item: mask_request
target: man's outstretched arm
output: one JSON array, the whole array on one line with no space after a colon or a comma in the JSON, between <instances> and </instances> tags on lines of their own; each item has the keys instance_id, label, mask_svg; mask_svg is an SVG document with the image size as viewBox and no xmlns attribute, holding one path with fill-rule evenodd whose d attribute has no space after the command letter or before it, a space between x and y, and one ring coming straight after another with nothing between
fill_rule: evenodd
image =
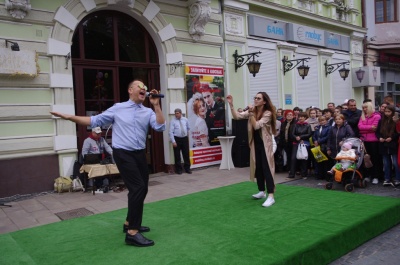
<instances>
[{"instance_id":1,"label":"man's outstretched arm","mask_svg":"<svg viewBox=\"0 0 400 265\"><path fill-rule=\"evenodd\" d=\"M75 116L73 115L56 112L49 112L53 115L57 117L59 117L63 119L71 121L81 125L90 126L91 124L91 118L87 116Z\"/></svg>"}]
</instances>

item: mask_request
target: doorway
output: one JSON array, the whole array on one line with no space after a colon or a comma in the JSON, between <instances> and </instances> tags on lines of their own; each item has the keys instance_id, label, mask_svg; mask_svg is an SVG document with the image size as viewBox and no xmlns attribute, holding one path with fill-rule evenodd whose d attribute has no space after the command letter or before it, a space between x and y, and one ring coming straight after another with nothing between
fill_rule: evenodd
<instances>
[{"instance_id":1,"label":"doorway","mask_svg":"<svg viewBox=\"0 0 400 265\"><path fill-rule=\"evenodd\" d=\"M153 41L148 32L134 19L118 11L100 11L89 15L82 20L74 33L71 51L73 74L75 114L81 116L89 116L98 114L110 107L115 103L129 100L127 89L130 82L134 79L141 79L150 88L160 90L158 54ZM150 129L146 146L147 161L151 173L165 171L163 140L162 134ZM80 153L83 142L87 137L92 128L77 125L78 149ZM103 136L112 146L112 126L103 126ZM148 99L142 104L147 107L151 105Z\"/></svg>"}]
</instances>

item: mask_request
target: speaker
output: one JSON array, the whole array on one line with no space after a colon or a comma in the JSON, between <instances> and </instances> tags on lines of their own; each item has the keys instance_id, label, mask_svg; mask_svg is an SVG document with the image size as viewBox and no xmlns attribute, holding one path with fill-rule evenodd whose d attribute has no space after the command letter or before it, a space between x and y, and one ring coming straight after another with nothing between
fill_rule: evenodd
<instances>
[{"instance_id":1,"label":"speaker","mask_svg":"<svg viewBox=\"0 0 400 265\"><path fill-rule=\"evenodd\" d=\"M248 167L250 166L250 149L248 146L248 144L244 145L233 145L232 148L232 160L234 164L234 166L239 168Z\"/></svg>"},{"instance_id":2,"label":"speaker","mask_svg":"<svg viewBox=\"0 0 400 265\"><path fill-rule=\"evenodd\" d=\"M232 147L232 159L235 167L240 167L238 168L246 167L250 167L250 149L248 146L248 138L247 125L248 121L247 119L241 120L236 120L232 119L232 135L235 136Z\"/></svg>"},{"instance_id":3,"label":"speaker","mask_svg":"<svg viewBox=\"0 0 400 265\"><path fill-rule=\"evenodd\" d=\"M234 140L233 145L248 145L248 140L247 125L248 121L247 119L241 120L236 120L232 119L232 135L235 136L236 136Z\"/></svg>"}]
</instances>

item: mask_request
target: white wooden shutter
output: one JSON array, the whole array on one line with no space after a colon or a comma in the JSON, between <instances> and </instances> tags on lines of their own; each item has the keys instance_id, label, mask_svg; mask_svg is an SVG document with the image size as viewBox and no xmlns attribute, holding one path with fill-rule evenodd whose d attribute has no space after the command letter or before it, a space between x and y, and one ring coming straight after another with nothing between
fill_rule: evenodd
<instances>
[{"instance_id":1,"label":"white wooden shutter","mask_svg":"<svg viewBox=\"0 0 400 265\"><path fill-rule=\"evenodd\" d=\"M248 72L250 82L249 97L249 102L253 104L253 99L255 95L259 92L266 92L269 96L274 106L278 108L279 99L278 98L278 82L276 72L277 74L276 54L276 50L264 48L254 47L249 47L249 53L261 51L261 54L255 59L262 63L260 69L259 73L254 77ZM247 68L247 66L242 66Z\"/></svg>"},{"instance_id":2,"label":"white wooden shutter","mask_svg":"<svg viewBox=\"0 0 400 265\"><path fill-rule=\"evenodd\" d=\"M339 105L343 104L345 99L349 99L353 97L352 94L351 73L350 71L349 76L349 77L344 80L340 76L339 71L342 67L342 65L339 69L334 72L330 74L332 82L332 95L333 99L331 101L335 103L335 105ZM333 58L331 62L332 63L339 63L344 61L346 60L340 59L335 59ZM351 65L346 65L346 68L349 69Z\"/></svg>"},{"instance_id":3,"label":"white wooden shutter","mask_svg":"<svg viewBox=\"0 0 400 265\"><path fill-rule=\"evenodd\" d=\"M308 74L303 80L298 73L297 67L303 65L301 63L291 71L295 71L296 80L296 84L297 105L292 106L294 107L299 106L304 112L306 108L312 106L316 106L321 108L321 106L318 106L320 101L320 91L318 79L317 56L306 54L297 54L295 58L305 58L310 57L311 59L303 64L310 67Z\"/></svg>"}]
</instances>

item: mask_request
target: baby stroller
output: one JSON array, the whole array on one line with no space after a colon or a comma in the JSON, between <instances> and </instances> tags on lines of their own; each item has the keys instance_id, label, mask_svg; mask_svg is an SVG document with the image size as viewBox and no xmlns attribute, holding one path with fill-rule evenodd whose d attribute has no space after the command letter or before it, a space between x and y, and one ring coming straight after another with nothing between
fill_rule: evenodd
<instances>
[{"instance_id":1,"label":"baby stroller","mask_svg":"<svg viewBox=\"0 0 400 265\"><path fill-rule=\"evenodd\" d=\"M333 181L340 183L343 185L346 191L351 192L353 191L355 186L364 188L367 186L367 182L358 169L361 167L363 161L364 155L364 146L362 141L358 138L349 138L344 140L343 144L349 141L352 145L352 149L354 149L357 156L354 161L353 166L348 168L343 171L334 169L334 174L331 180L330 178L324 187L330 191L333 187Z\"/></svg>"}]
</instances>

